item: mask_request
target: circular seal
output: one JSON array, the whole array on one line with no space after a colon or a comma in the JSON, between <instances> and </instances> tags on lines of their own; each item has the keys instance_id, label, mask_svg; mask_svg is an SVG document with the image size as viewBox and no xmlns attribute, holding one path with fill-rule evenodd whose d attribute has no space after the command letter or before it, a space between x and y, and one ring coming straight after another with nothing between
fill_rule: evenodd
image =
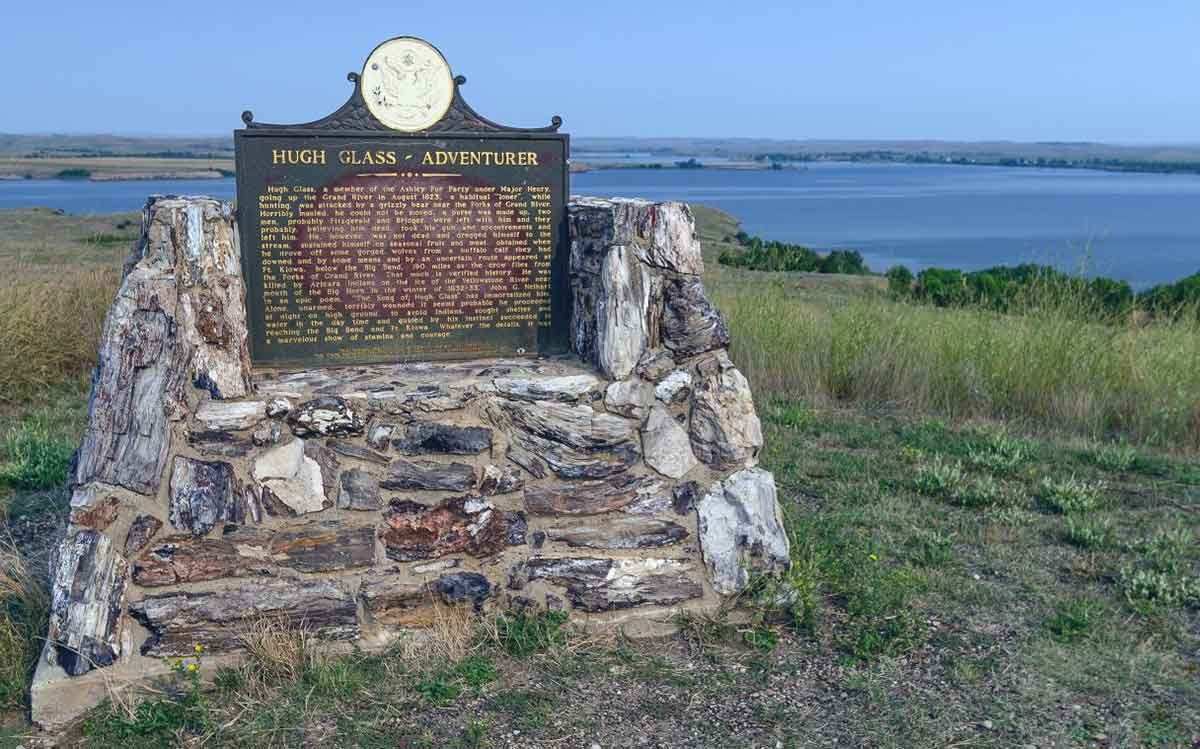
<instances>
[{"instance_id":1,"label":"circular seal","mask_svg":"<svg viewBox=\"0 0 1200 749\"><path fill-rule=\"evenodd\" d=\"M454 81L449 65L439 51L429 43L414 37L399 37L386 41L375 48L366 60L360 80L361 90L368 110L387 127L406 132L415 132L430 127L444 116L452 101L454 89Z\"/></svg>"}]
</instances>

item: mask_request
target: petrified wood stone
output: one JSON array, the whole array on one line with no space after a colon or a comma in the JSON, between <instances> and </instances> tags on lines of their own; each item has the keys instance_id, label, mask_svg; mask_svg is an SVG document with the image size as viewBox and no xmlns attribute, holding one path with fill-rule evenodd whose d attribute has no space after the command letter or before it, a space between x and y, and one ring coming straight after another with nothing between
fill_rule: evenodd
<instances>
[{"instance_id":1,"label":"petrified wood stone","mask_svg":"<svg viewBox=\"0 0 1200 749\"><path fill-rule=\"evenodd\" d=\"M70 514L70 525L79 528L89 528L94 530L103 531L117 518L121 504L119 498L115 496L108 496L87 507L73 508Z\"/></svg>"},{"instance_id":2,"label":"petrified wood stone","mask_svg":"<svg viewBox=\"0 0 1200 749\"><path fill-rule=\"evenodd\" d=\"M706 298L701 281L697 278L675 278L666 280L664 290L664 310L662 318L663 342L679 359L726 347L730 340L728 327L724 317Z\"/></svg>"},{"instance_id":3,"label":"petrified wood stone","mask_svg":"<svg viewBox=\"0 0 1200 749\"><path fill-rule=\"evenodd\" d=\"M563 479L602 478L625 471L639 459L640 453L634 422L607 413L598 413L589 405L570 405L551 402L531 403L495 399L487 405L486 413L493 422L507 429L513 442L508 457L538 477L545 476L544 465Z\"/></svg>"},{"instance_id":4,"label":"petrified wood stone","mask_svg":"<svg viewBox=\"0 0 1200 749\"><path fill-rule=\"evenodd\" d=\"M623 609L641 605L671 605L703 595L703 588L686 574L691 565L684 560L663 559L549 558L534 558L523 563L510 580L510 586L522 587L524 581L542 579L565 586L567 597L574 608L591 613Z\"/></svg>"},{"instance_id":5,"label":"petrified wood stone","mask_svg":"<svg viewBox=\"0 0 1200 749\"><path fill-rule=\"evenodd\" d=\"M454 553L466 553L476 557L487 556L501 551L507 543L507 523L503 513L495 509L489 501L476 497L459 497L446 500L432 507L409 501L393 500L385 517L385 525L379 534L388 557L396 561L408 561L435 558Z\"/></svg>"},{"instance_id":6,"label":"petrified wood stone","mask_svg":"<svg viewBox=\"0 0 1200 749\"><path fill-rule=\"evenodd\" d=\"M484 467L478 490L481 495L488 496L510 493L524 488L525 480L513 467L507 465L503 466L489 465Z\"/></svg>"},{"instance_id":7,"label":"petrified wood stone","mask_svg":"<svg viewBox=\"0 0 1200 749\"><path fill-rule=\"evenodd\" d=\"M517 378L505 377L493 379L497 392L506 397L531 401L548 400L566 402L574 402L582 399L586 401L596 399L599 395L602 385L601 381L593 375L568 375L566 376Z\"/></svg>"},{"instance_id":8,"label":"petrified wood stone","mask_svg":"<svg viewBox=\"0 0 1200 749\"><path fill-rule=\"evenodd\" d=\"M271 537L267 550L270 560L278 565L302 572L332 572L368 566L373 563L375 554L375 532L373 527L367 526L352 527L335 522L325 521L279 531Z\"/></svg>"},{"instance_id":9,"label":"petrified wood stone","mask_svg":"<svg viewBox=\"0 0 1200 749\"><path fill-rule=\"evenodd\" d=\"M52 591L49 616L48 641L54 645L49 656L70 675L77 676L95 668L111 665L121 654L119 623L126 585L127 564L106 535L88 528L69 535L60 546L52 568Z\"/></svg>"},{"instance_id":10,"label":"petrified wood stone","mask_svg":"<svg viewBox=\"0 0 1200 749\"><path fill-rule=\"evenodd\" d=\"M338 477L340 470L340 462L333 450L326 447L318 440L308 440L303 443L305 456L315 461L321 472L322 491L326 500L330 500L338 495ZM327 501L323 503L324 507L331 506L331 502Z\"/></svg>"},{"instance_id":11,"label":"petrified wood stone","mask_svg":"<svg viewBox=\"0 0 1200 749\"><path fill-rule=\"evenodd\" d=\"M506 525L506 543L510 546L525 545L528 526L525 513L520 511L503 512Z\"/></svg>"},{"instance_id":12,"label":"petrified wood stone","mask_svg":"<svg viewBox=\"0 0 1200 749\"><path fill-rule=\"evenodd\" d=\"M150 541L162 526L162 521L155 517L148 515L140 515L133 520L127 533L124 547L126 556L132 556L143 549Z\"/></svg>"},{"instance_id":13,"label":"petrified wood stone","mask_svg":"<svg viewBox=\"0 0 1200 749\"><path fill-rule=\"evenodd\" d=\"M170 485L168 520L176 529L187 531L197 536L206 534L220 522L240 523L244 518L231 464L221 462L206 462L178 456L174 459Z\"/></svg>"},{"instance_id":14,"label":"petrified wood stone","mask_svg":"<svg viewBox=\"0 0 1200 749\"><path fill-rule=\"evenodd\" d=\"M476 483L476 475L473 466L460 463L445 464L432 461L409 461L397 458L390 466L387 476L380 482L383 488L391 490L405 489L455 491L468 491L474 488Z\"/></svg>"},{"instance_id":15,"label":"petrified wood stone","mask_svg":"<svg viewBox=\"0 0 1200 749\"><path fill-rule=\"evenodd\" d=\"M178 592L149 596L129 606L130 614L152 632L140 651L146 656L169 656L190 655L198 642L214 653L239 649L243 632L253 623L262 620L272 620L291 627L302 627L322 638L344 640L357 638L359 631L354 598L335 581L322 579L278 580L266 579L225 590L209 592Z\"/></svg>"},{"instance_id":16,"label":"petrified wood stone","mask_svg":"<svg viewBox=\"0 0 1200 749\"><path fill-rule=\"evenodd\" d=\"M123 487L142 494L154 494L160 485L170 447L169 417L182 409L181 387L185 378L186 346L179 338L176 310L178 301L174 282L159 269L137 266L126 276L106 319L101 336L98 365L89 404L88 422L78 456L74 480L78 485L98 481Z\"/></svg>"},{"instance_id":17,"label":"petrified wood stone","mask_svg":"<svg viewBox=\"0 0 1200 749\"><path fill-rule=\"evenodd\" d=\"M688 537L688 531L680 525L673 522L633 516L615 516L606 518L594 517L586 521L561 522L546 528L545 532L550 540L561 542L569 546L602 549L633 549L659 547L677 543Z\"/></svg>"},{"instance_id":18,"label":"petrified wood stone","mask_svg":"<svg viewBox=\"0 0 1200 749\"><path fill-rule=\"evenodd\" d=\"M210 431L206 430L194 431L189 430L187 437L188 445L199 452L209 455L224 457L245 457L254 447L253 440L224 431Z\"/></svg>"},{"instance_id":19,"label":"petrified wood stone","mask_svg":"<svg viewBox=\"0 0 1200 749\"><path fill-rule=\"evenodd\" d=\"M605 407L610 412L640 421L646 416L648 409L654 398L654 386L637 378L631 378L626 380L615 382L609 385L605 393Z\"/></svg>"},{"instance_id":20,"label":"petrified wood stone","mask_svg":"<svg viewBox=\"0 0 1200 749\"><path fill-rule=\"evenodd\" d=\"M366 441L369 447L382 451L388 448L393 435L397 428L396 425L388 423L373 423L368 428L366 434Z\"/></svg>"},{"instance_id":21,"label":"petrified wood stone","mask_svg":"<svg viewBox=\"0 0 1200 749\"><path fill-rule=\"evenodd\" d=\"M687 370L680 369L672 372L664 377L654 388L654 394L657 399L667 403L680 403L686 401L691 393L692 376Z\"/></svg>"},{"instance_id":22,"label":"petrified wood stone","mask_svg":"<svg viewBox=\"0 0 1200 749\"><path fill-rule=\"evenodd\" d=\"M288 422L294 434L301 437L361 434L364 428L362 417L345 399L334 396L325 396L299 404L288 416Z\"/></svg>"},{"instance_id":23,"label":"petrified wood stone","mask_svg":"<svg viewBox=\"0 0 1200 749\"><path fill-rule=\"evenodd\" d=\"M415 422L408 425L403 438L393 440L393 444L399 451L411 455L434 453L441 453L463 455L473 455L492 448L492 430L484 427L465 427L434 422Z\"/></svg>"},{"instance_id":24,"label":"petrified wood stone","mask_svg":"<svg viewBox=\"0 0 1200 749\"><path fill-rule=\"evenodd\" d=\"M485 576L475 573L461 572L444 575L428 583L407 580L383 573L370 576L364 581L360 595L365 610L375 623L394 626L419 627L432 625L436 619L436 605L440 603L449 605L470 603L477 612L495 592Z\"/></svg>"},{"instance_id":25,"label":"petrified wood stone","mask_svg":"<svg viewBox=\"0 0 1200 749\"><path fill-rule=\"evenodd\" d=\"M754 464L763 443L761 424L755 411L749 384L723 352L717 356L698 365L699 377L693 393L689 434L694 453L701 461L718 470L730 470Z\"/></svg>"},{"instance_id":26,"label":"petrified wood stone","mask_svg":"<svg viewBox=\"0 0 1200 749\"><path fill-rule=\"evenodd\" d=\"M339 455L383 466L387 465L391 459L382 453L347 440L329 440L327 444L328 448Z\"/></svg>"},{"instance_id":27,"label":"petrified wood stone","mask_svg":"<svg viewBox=\"0 0 1200 749\"><path fill-rule=\"evenodd\" d=\"M209 401L201 404L194 416L206 431L236 431L249 429L266 418L266 404L261 401Z\"/></svg>"},{"instance_id":28,"label":"petrified wood stone","mask_svg":"<svg viewBox=\"0 0 1200 749\"><path fill-rule=\"evenodd\" d=\"M364 470L355 468L343 472L340 477L340 488L337 505L340 509L367 511L378 510L381 506L380 488L378 480L375 476Z\"/></svg>"},{"instance_id":29,"label":"petrified wood stone","mask_svg":"<svg viewBox=\"0 0 1200 749\"><path fill-rule=\"evenodd\" d=\"M777 499L773 476L767 470L748 468L734 474L727 479L712 486L697 506L700 545L714 588L723 595L730 595L742 590L749 581L750 571L771 573L788 568L790 561L788 540Z\"/></svg>"},{"instance_id":30,"label":"petrified wood stone","mask_svg":"<svg viewBox=\"0 0 1200 749\"><path fill-rule=\"evenodd\" d=\"M133 579L139 585L150 587L225 578L275 574L280 567L305 572L331 572L368 566L374 562L374 530L370 527L349 527L333 522L321 522L275 532L228 525L218 538L195 538L187 535L168 537L153 545L134 562Z\"/></svg>"},{"instance_id":31,"label":"petrified wood stone","mask_svg":"<svg viewBox=\"0 0 1200 749\"><path fill-rule=\"evenodd\" d=\"M525 509L534 514L589 515L603 513L622 508L635 500L644 492L652 489L655 481L645 476L626 475L613 477L607 480L530 486L524 491Z\"/></svg>"}]
</instances>

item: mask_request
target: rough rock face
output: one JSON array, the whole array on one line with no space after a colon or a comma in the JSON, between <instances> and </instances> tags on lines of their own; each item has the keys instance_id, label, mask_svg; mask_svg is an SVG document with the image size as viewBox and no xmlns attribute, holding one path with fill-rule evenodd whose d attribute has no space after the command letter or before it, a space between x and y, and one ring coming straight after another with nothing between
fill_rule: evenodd
<instances>
[{"instance_id":1,"label":"rough rock face","mask_svg":"<svg viewBox=\"0 0 1200 749\"><path fill-rule=\"evenodd\" d=\"M402 459L397 459L391 463L387 476L380 482L383 488L391 490L409 489L451 491L461 492L473 489L476 483L476 473L472 466L461 463L441 463L433 461L409 461Z\"/></svg>"},{"instance_id":2,"label":"rough rock face","mask_svg":"<svg viewBox=\"0 0 1200 749\"><path fill-rule=\"evenodd\" d=\"M484 468L478 489L479 493L485 496L490 496L506 494L522 489L525 485L525 480L514 467L507 465L503 466L489 465Z\"/></svg>"},{"instance_id":3,"label":"rough rock face","mask_svg":"<svg viewBox=\"0 0 1200 749\"><path fill-rule=\"evenodd\" d=\"M600 481L567 483L526 487L524 495L525 507L532 514L553 514L586 515L604 513L621 508L633 502L655 486L654 480L644 476L623 475Z\"/></svg>"},{"instance_id":4,"label":"rough rock face","mask_svg":"<svg viewBox=\"0 0 1200 749\"><path fill-rule=\"evenodd\" d=\"M769 472L756 468L749 468L735 473L727 479L712 486L698 504L699 534L703 554L713 586L720 594L729 595L742 590L749 580L749 570L772 572L786 568L789 564L789 541L785 531L776 495L774 479Z\"/></svg>"},{"instance_id":5,"label":"rough rock face","mask_svg":"<svg viewBox=\"0 0 1200 749\"><path fill-rule=\"evenodd\" d=\"M370 526L351 527L332 522L317 522L277 532L227 525L219 537L196 538L191 536L167 537L156 543L134 561L133 579L139 586L152 587L226 578L276 574L283 568L304 572L333 572L371 565L374 559L374 532Z\"/></svg>"},{"instance_id":6,"label":"rough rock face","mask_svg":"<svg viewBox=\"0 0 1200 749\"><path fill-rule=\"evenodd\" d=\"M590 405L570 405L555 403L529 404L522 402L497 399L487 405L486 410L492 421L509 432L513 440L509 450L509 458L537 477L546 476L546 467L563 479L598 479L625 471L639 459L640 451L633 421L603 413L597 413Z\"/></svg>"},{"instance_id":7,"label":"rough rock face","mask_svg":"<svg viewBox=\"0 0 1200 749\"><path fill-rule=\"evenodd\" d=\"M83 530L68 537L60 549L53 568L53 590L47 639L53 646L51 654L68 674L76 676L95 668L110 665L121 655L120 632L120 616L124 603L127 573L127 563L116 551L108 537L94 530Z\"/></svg>"},{"instance_id":8,"label":"rough rock face","mask_svg":"<svg viewBox=\"0 0 1200 749\"><path fill-rule=\"evenodd\" d=\"M205 462L177 456L174 461L170 484L169 521L174 528L188 531L197 536L206 534L220 522L242 522L241 506L238 500L232 466L225 462Z\"/></svg>"},{"instance_id":9,"label":"rough rock face","mask_svg":"<svg viewBox=\"0 0 1200 749\"><path fill-rule=\"evenodd\" d=\"M693 450L700 460L717 470L728 470L755 464L763 442L761 424L755 410L748 382L724 353L698 365L699 376L693 395L689 434Z\"/></svg>"},{"instance_id":10,"label":"rough rock face","mask_svg":"<svg viewBox=\"0 0 1200 749\"><path fill-rule=\"evenodd\" d=\"M266 403L259 401L210 401L201 404L195 415L196 420L201 423L206 430L221 432L249 429L266 418Z\"/></svg>"},{"instance_id":11,"label":"rough rock face","mask_svg":"<svg viewBox=\"0 0 1200 749\"><path fill-rule=\"evenodd\" d=\"M591 613L622 609L640 605L670 605L703 595L703 588L687 574L692 566L684 560L666 559L535 558L529 560L510 582L510 586L522 587L527 581L550 580L565 586L567 599L574 608Z\"/></svg>"},{"instance_id":12,"label":"rough rock face","mask_svg":"<svg viewBox=\"0 0 1200 749\"><path fill-rule=\"evenodd\" d=\"M294 434L300 437L358 434L363 431L364 425L360 414L343 398L332 396L326 396L302 403L288 415L288 421Z\"/></svg>"},{"instance_id":13,"label":"rough rock face","mask_svg":"<svg viewBox=\"0 0 1200 749\"><path fill-rule=\"evenodd\" d=\"M506 519L489 501L476 497L459 497L446 500L433 508L412 501L395 500L391 503L386 518L386 524L379 534L389 558L399 562L435 558L454 553L464 553L477 557L486 556L500 551L507 543Z\"/></svg>"},{"instance_id":14,"label":"rough rock face","mask_svg":"<svg viewBox=\"0 0 1200 749\"><path fill-rule=\"evenodd\" d=\"M602 549L635 549L657 547L678 543L689 536L687 530L675 522L632 516L620 516L600 521L589 521L585 520L566 522L561 521L547 528L545 532L549 539L562 542L569 546Z\"/></svg>"},{"instance_id":15,"label":"rough rock face","mask_svg":"<svg viewBox=\"0 0 1200 749\"><path fill-rule=\"evenodd\" d=\"M705 297L701 281L697 278L676 278L668 281L664 288L665 307L662 320L663 338L664 344L679 358L688 357L725 347L731 342L724 316Z\"/></svg>"},{"instance_id":16,"label":"rough rock face","mask_svg":"<svg viewBox=\"0 0 1200 749\"><path fill-rule=\"evenodd\" d=\"M366 612L375 623L396 626L430 626L436 618L435 608L439 603L447 605L469 604L478 611L494 593L493 587L485 576L475 573L450 573L429 582L411 581L384 573L377 573L367 578L360 594Z\"/></svg>"},{"instance_id":17,"label":"rough rock face","mask_svg":"<svg viewBox=\"0 0 1200 749\"><path fill-rule=\"evenodd\" d=\"M770 474L753 468L763 439L748 385L727 356L728 328L703 293L701 253L687 206L634 200L575 199L568 208L571 355L293 369L249 368L239 262L229 205L184 197L149 204L139 245L105 325L86 432L73 476L70 523L52 569L53 612L33 699L33 719L52 725L110 680L161 667L159 656L190 653L198 641L217 653L240 649L242 631L265 618L376 649L404 628L436 625L449 605L474 612L508 606L562 610L596 625L636 623L632 631L662 631L680 610L713 610L754 571L775 571L788 562Z\"/></svg>"},{"instance_id":18,"label":"rough rock face","mask_svg":"<svg viewBox=\"0 0 1200 749\"><path fill-rule=\"evenodd\" d=\"M218 653L240 648L242 634L249 625L260 620L275 620L293 627L302 626L322 638L341 640L357 638L359 629L355 599L335 581L322 579L300 579L296 580L261 580L215 592L176 592L150 595L130 605L129 613L152 633L141 648L141 654L154 657L190 655L196 643L203 643L207 650Z\"/></svg>"},{"instance_id":19,"label":"rough rock face","mask_svg":"<svg viewBox=\"0 0 1200 749\"><path fill-rule=\"evenodd\" d=\"M688 433L670 414L664 407L656 406L651 411L641 432L645 459L646 463L660 473L668 477L678 479L691 471L699 463L692 451Z\"/></svg>"},{"instance_id":20,"label":"rough rock face","mask_svg":"<svg viewBox=\"0 0 1200 749\"><path fill-rule=\"evenodd\" d=\"M473 455L490 449L492 444L492 430L485 427L464 427L434 422L414 422L407 426L405 436L401 439L397 439L392 442L400 452L410 455L436 453L463 455Z\"/></svg>"},{"instance_id":21,"label":"rough rock face","mask_svg":"<svg viewBox=\"0 0 1200 749\"><path fill-rule=\"evenodd\" d=\"M325 507L326 496L321 468L317 461L305 454L305 443L301 440L293 440L262 453L254 463L252 475L271 499L283 505L296 515L321 511Z\"/></svg>"},{"instance_id":22,"label":"rough rock face","mask_svg":"<svg viewBox=\"0 0 1200 749\"><path fill-rule=\"evenodd\" d=\"M533 401L549 400L567 402L596 399L602 390L602 380L592 375L573 375L556 377L523 377L519 378L507 377L496 378L493 382L497 392L505 397Z\"/></svg>"},{"instance_id":23,"label":"rough rock face","mask_svg":"<svg viewBox=\"0 0 1200 749\"><path fill-rule=\"evenodd\" d=\"M337 504L339 508L352 510L367 511L378 510L381 505L381 496L379 483L375 476L367 471L355 468L342 473L340 479L341 484Z\"/></svg>"}]
</instances>

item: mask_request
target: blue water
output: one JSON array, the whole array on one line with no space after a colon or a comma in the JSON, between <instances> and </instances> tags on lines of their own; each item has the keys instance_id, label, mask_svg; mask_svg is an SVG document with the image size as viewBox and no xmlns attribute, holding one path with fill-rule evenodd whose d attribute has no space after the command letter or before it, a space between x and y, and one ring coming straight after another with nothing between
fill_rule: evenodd
<instances>
[{"instance_id":1,"label":"blue water","mask_svg":"<svg viewBox=\"0 0 1200 749\"><path fill-rule=\"evenodd\" d=\"M901 262L915 269L935 265L972 269L1005 263L1038 262L1126 279L1137 286L1173 280L1200 271L1200 176L1112 173L1092 171L955 166L821 163L802 170L766 171L695 170L608 170L572 175L573 193L636 196L711 204L738 216L749 233L819 247L858 249L876 271ZM233 198L234 180L103 182L41 180L0 182L0 208L48 206L74 213L102 213L139 210L149 193L201 194Z\"/></svg>"}]
</instances>

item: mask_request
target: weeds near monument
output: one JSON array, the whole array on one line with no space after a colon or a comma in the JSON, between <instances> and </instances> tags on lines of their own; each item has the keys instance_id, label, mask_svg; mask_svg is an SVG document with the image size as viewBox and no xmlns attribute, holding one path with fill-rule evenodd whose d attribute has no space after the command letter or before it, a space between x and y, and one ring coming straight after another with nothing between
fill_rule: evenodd
<instances>
[{"instance_id":1,"label":"weeds near monument","mask_svg":"<svg viewBox=\"0 0 1200 749\"><path fill-rule=\"evenodd\" d=\"M40 652L41 639L49 606L49 598L43 583L28 568L11 541L0 541L0 708L16 708L23 704L29 675Z\"/></svg>"},{"instance_id":2,"label":"weeds near monument","mask_svg":"<svg viewBox=\"0 0 1200 749\"><path fill-rule=\"evenodd\" d=\"M163 746L185 733L198 734L212 727L209 704L202 688L202 668L204 648L201 644L195 644L192 657L185 658L163 659L169 664L174 683L169 685L163 695L131 704L120 704L112 699L85 720L82 729L85 736L103 746L120 746L136 749Z\"/></svg>"}]
</instances>

